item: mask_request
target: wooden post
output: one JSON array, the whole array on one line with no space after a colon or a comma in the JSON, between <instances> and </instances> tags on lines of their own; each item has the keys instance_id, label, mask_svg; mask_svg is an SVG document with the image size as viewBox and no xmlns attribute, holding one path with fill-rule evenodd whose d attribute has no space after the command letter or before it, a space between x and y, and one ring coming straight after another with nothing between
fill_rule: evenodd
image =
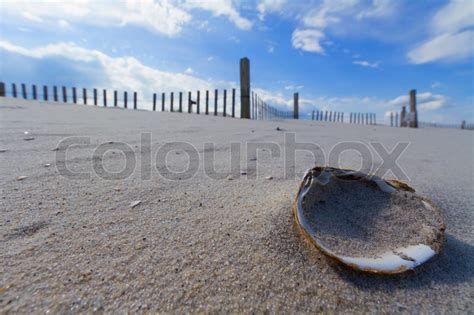
<instances>
[{"instance_id":1,"label":"wooden post","mask_svg":"<svg viewBox=\"0 0 474 315\"><path fill-rule=\"evenodd\" d=\"M250 119L252 119L253 121L254 117L254 100L255 94L252 90L251 93L251 99L250 106L251 108Z\"/></svg>"},{"instance_id":2,"label":"wooden post","mask_svg":"<svg viewBox=\"0 0 474 315\"><path fill-rule=\"evenodd\" d=\"M128 106L128 94L126 90L124 93L124 108L127 108Z\"/></svg>"},{"instance_id":3,"label":"wooden post","mask_svg":"<svg viewBox=\"0 0 474 315\"><path fill-rule=\"evenodd\" d=\"M369 123L368 121L369 115L367 112L365 115L365 121L368 126Z\"/></svg>"},{"instance_id":4,"label":"wooden post","mask_svg":"<svg viewBox=\"0 0 474 315\"><path fill-rule=\"evenodd\" d=\"M103 106L106 107L107 107L107 96L106 89L103 89Z\"/></svg>"},{"instance_id":5,"label":"wooden post","mask_svg":"<svg viewBox=\"0 0 474 315\"><path fill-rule=\"evenodd\" d=\"M134 108L136 111L137 107L137 92L134 92L134 99L133 97L134 104Z\"/></svg>"},{"instance_id":6,"label":"wooden post","mask_svg":"<svg viewBox=\"0 0 474 315\"><path fill-rule=\"evenodd\" d=\"M214 115L216 116L218 112L218 91L219 90L215 89L215 93L214 106Z\"/></svg>"},{"instance_id":7,"label":"wooden post","mask_svg":"<svg viewBox=\"0 0 474 315\"><path fill-rule=\"evenodd\" d=\"M325 112L324 121L327 121L328 115L328 111L326 110Z\"/></svg>"},{"instance_id":8,"label":"wooden post","mask_svg":"<svg viewBox=\"0 0 474 315\"><path fill-rule=\"evenodd\" d=\"M228 90L224 89L224 93L223 98L224 96L223 103L223 117L226 117L226 111L227 95L227 91Z\"/></svg>"},{"instance_id":9,"label":"wooden post","mask_svg":"<svg viewBox=\"0 0 474 315\"><path fill-rule=\"evenodd\" d=\"M77 103L77 99L76 88L74 87L73 86L72 91L73 103L75 104Z\"/></svg>"},{"instance_id":10,"label":"wooden post","mask_svg":"<svg viewBox=\"0 0 474 315\"><path fill-rule=\"evenodd\" d=\"M43 97L44 101L48 101L48 89L46 85L44 85L43 88ZM16 94L16 90L15 93ZM14 96L16 97L16 95Z\"/></svg>"},{"instance_id":11,"label":"wooden post","mask_svg":"<svg viewBox=\"0 0 474 315\"><path fill-rule=\"evenodd\" d=\"M94 105L96 106L98 105L97 94L97 89L95 88L94 87L93 91Z\"/></svg>"},{"instance_id":12,"label":"wooden post","mask_svg":"<svg viewBox=\"0 0 474 315\"><path fill-rule=\"evenodd\" d=\"M413 128L418 128L417 110L416 107L416 91L417 90L413 89L409 91L410 101L410 112L412 116L413 120L410 121L410 126L407 126Z\"/></svg>"},{"instance_id":13,"label":"wooden post","mask_svg":"<svg viewBox=\"0 0 474 315\"><path fill-rule=\"evenodd\" d=\"M342 112L341 115L341 123L344 123L344 112Z\"/></svg>"},{"instance_id":14,"label":"wooden post","mask_svg":"<svg viewBox=\"0 0 474 315\"><path fill-rule=\"evenodd\" d=\"M329 121L332 122L332 113L334 112L330 111L329 114Z\"/></svg>"},{"instance_id":15,"label":"wooden post","mask_svg":"<svg viewBox=\"0 0 474 315\"><path fill-rule=\"evenodd\" d=\"M55 102L58 102L58 91L57 86L53 86L53 98Z\"/></svg>"},{"instance_id":16,"label":"wooden post","mask_svg":"<svg viewBox=\"0 0 474 315\"><path fill-rule=\"evenodd\" d=\"M241 101L241 118L250 119L250 62L248 58L242 58L240 61L240 79L241 97L240 95ZM224 113L225 115L225 110Z\"/></svg>"},{"instance_id":17,"label":"wooden post","mask_svg":"<svg viewBox=\"0 0 474 315\"><path fill-rule=\"evenodd\" d=\"M37 100L37 92L36 85L32 85L32 91L33 99L36 100Z\"/></svg>"},{"instance_id":18,"label":"wooden post","mask_svg":"<svg viewBox=\"0 0 474 315\"><path fill-rule=\"evenodd\" d=\"M315 112L313 109L312 114L312 119L314 122L315 118Z\"/></svg>"},{"instance_id":19,"label":"wooden post","mask_svg":"<svg viewBox=\"0 0 474 315\"><path fill-rule=\"evenodd\" d=\"M402 106L402 110L400 116L400 127L407 127L406 124L405 118L406 116L406 107L404 106Z\"/></svg>"},{"instance_id":20,"label":"wooden post","mask_svg":"<svg viewBox=\"0 0 474 315\"><path fill-rule=\"evenodd\" d=\"M208 115L209 113L209 90L206 90L206 103L205 114Z\"/></svg>"},{"instance_id":21,"label":"wooden post","mask_svg":"<svg viewBox=\"0 0 474 315\"><path fill-rule=\"evenodd\" d=\"M165 94L163 91L162 96L162 110L160 111L164 112L165 110Z\"/></svg>"},{"instance_id":22,"label":"wooden post","mask_svg":"<svg viewBox=\"0 0 474 315\"><path fill-rule=\"evenodd\" d=\"M196 103L197 111L196 109L197 114L200 114L200 91L197 91L197 98Z\"/></svg>"},{"instance_id":23,"label":"wooden post","mask_svg":"<svg viewBox=\"0 0 474 315\"><path fill-rule=\"evenodd\" d=\"M188 113L191 113L192 111L192 96L191 92L188 92Z\"/></svg>"},{"instance_id":24,"label":"wooden post","mask_svg":"<svg viewBox=\"0 0 474 315\"><path fill-rule=\"evenodd\" d=\"M465 129L466 123L466 122L464 119L461 124L461 129Z\"/></svg>"},{"instance_id":25,"label":"wooden post","mask_svg":"<svg viewBox=\"0 0 474 315\"><path fill-rule=\"evenodd\" d=\"M398 127L399 125L399 116L398 112L395 112L395 127Z\"/></svg>"},{"instance_id":26,"label":"wooden post","mask_svg":"<svg viewBox=\"0 0 474 315\"><path fill-rule=\"evenodd\" d=\"M374 112L374 125L376 125L376 115Z\"/></svg>"},{"instance_id":27,"label":"wooden post","mask_svg":"<svg viewBox=\"0 0 474 315\"><path fill-rule=\"evenodd\" d=\"M115 89L114 91L114 107L117 107L118 105L118 93Z\"/></svg>"},{"instance_id":28,"label":"wooden post","mask_svg":"<svg viewBox=\"0 0 474 315\"><path fill-rule=\"evenodd\" d=\"M23 82L21 85L22 89L23 98L26 99L27 99L27 95L26 86Z\"/></svg>"},{"instance_id":29,"label":"wooden post","mask_svg":"<svg viewBox=\"0 0 474 315\"><path fill-rule=\"evenodd\" d=\"M235 88L233 88L232 91L232 116L234 119L235 115ZM248 109L248 110L250 114L250 109ZM250 118L250 117L251 116L247 117Z\"/></svg>"},{"instance_id":30,"label":"wooden post","mask_svg":"<svg viewBox=\"0 0 474 315\"><path fill-rule=\"evenodd\" d=\"M14 83L12 83L12 96L15 98L17 98L17 93L16 84Z\"/></svg>"},{"instance_id":31,"label":"wooden post","mask_svg":"<svg viewBox=\"0 0 474 315\"><path fill-rule=\"evenodd\" d=\"M182 113L182 99L183 93L181 92L179 92L179 112Z\"/></svg>"},{"instance_id":32,"label":"wooden post","mask_svg":"<svg viewBox=\"0 0 474 315\"><path fill-rule=\"evenodd\" d=\"M171 92L170 97L170 111L173 112L174 110L174 92Z\"/></svg>"},{"instance_id":33,"label":"wooden post","mask_svg":"<svg viewBox=\"0 0 474 315\"><path fill-rule=\"evenodd\" d=\"M390 112L390 126L393 127L393 121L394 123L393 119L394 121L393 113L394 112Z\"/></svg>"},{"instance_id":34,"label":"wooden post","mask_svg":"<svg viewBox=\"0 0 474 315\"><path fill-rule=\"evenodd\" d=\"M156 111L156 103L157 97L156 93L153 93L153 111Z\"/></svg>"},{"instance_id":35,"label":"wooden post","mask_svg":"<svg viewBox=\"0 0 474 315\"><path fill-rule=\"evenodd\" d=\"M62 86L63 102L66 103L67 103L67 98L68 100L67 95L67 90L65 86Z\"/></svg>"},{"instance_id":36,"label":"wooden post","mask_svg":"<svg viewBox=\"0 0 474 315\"><path fill-rule=\"evenodd\" d=\"M87 105L87 92L86 88L83 88L83 101L84 105Z\"/></svg>"},{"instance_id":37,"label":"wooden post","mask_svg":"<svg viewBox=\"0 0 474 315\"><path fill-rule=\"evenodd\" d=\"M294 117L292 118L296 119L299 119L299 95L298 93L294 93Z\"/></svg>"},{"instance_id":38,"label":"wooden post","mask_svg":"<svg viewBox=\"0 0 474 315\"><path fill-rule=\"evenodd\" d=\"M0 82L0 97L5 97L6 95L5 83L4 82Z\"/></svg>"}]
</instances>

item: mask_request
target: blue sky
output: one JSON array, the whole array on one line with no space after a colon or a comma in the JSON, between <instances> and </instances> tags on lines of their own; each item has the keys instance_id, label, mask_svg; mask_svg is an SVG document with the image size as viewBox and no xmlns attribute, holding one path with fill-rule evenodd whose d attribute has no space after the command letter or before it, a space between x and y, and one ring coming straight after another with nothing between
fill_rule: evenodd
<instances>
[{"instance_id":1,"label":"blue sky","mask_svg":"<svg viewBox=\"0 0 474 315\"><path fill-rule=\"evenodd\" d=\"M150 99L153 92L187 91L237 87L239 58L246 56L251 60L252 88L270 103L281 108L291 108L293 92L300 92L301 114L307 115L316 109L350 112L375 112L380 119L407 104L409 89L417 88L420 120L457 123L464 119L473 122L474 88L474 1L403 1L369 0L296 1L274 0L241 1L221 0L175 0L110 1L74 0L60 2L44 1L2 1L0 5L0 62L1 80L7 82L47 84L138 91L141 98Z\"/></svg>"}]
</instances>

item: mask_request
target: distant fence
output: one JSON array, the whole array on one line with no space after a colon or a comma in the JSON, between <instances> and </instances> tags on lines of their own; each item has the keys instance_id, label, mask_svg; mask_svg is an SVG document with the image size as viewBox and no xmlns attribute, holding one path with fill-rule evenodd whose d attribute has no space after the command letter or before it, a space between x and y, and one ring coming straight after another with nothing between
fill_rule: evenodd
<instances>
[{"instance_id":1,"label":"distant fence","mask_svg":"<svg viewBox=\"0 0 474 315\"><path fill-rule=\"evenodd\" d=\"M294 119L294 111L289 111L281 110L276 107L270 105L261 98L255 93L252 92L252 103L251 118L255 120L262 120L285 119Z\"/></svg>"},{"instance_id":2,"label":"distant fence","mask_svg":"<svg viewBox=\"0 0 474 315\"><path fill-rule=\"evenodd\" d=\"M462 121L461 123L445 123L431 122L417 121L417 128L440 128L459 129L474 130L474 123L466 123L466 121ZM390 127L406 127L406 125L403 125L401 114L400 116L398 112L390 112L390 116L389 120L390 124Z\"/></svg>"},{"instance_id":3,"label":"distant fence","mask_svg":"<svg viewBox=\"0 0 474 315\"><path fill-rule=\"evenodd\" d=\"M459 129L474 130L474 124L472 123L466 123L464 120L463 122L459 124L451 123L442 123L424 122L420 121L419 124L419 128L440 128Z\"/></svg>"},{"instance_id":4,"label":"distant fence","mask_svg":"<svg viewBox=\"0 0 474 315\"><path fill-rule=\"evenodd\" d=\"M359 113L351 112L349 113L329 111L318 111L312 111L312 120L329 122L344 123L356 124L371 125L376 125L376 113Z\"/></svg>"}]
</instances>

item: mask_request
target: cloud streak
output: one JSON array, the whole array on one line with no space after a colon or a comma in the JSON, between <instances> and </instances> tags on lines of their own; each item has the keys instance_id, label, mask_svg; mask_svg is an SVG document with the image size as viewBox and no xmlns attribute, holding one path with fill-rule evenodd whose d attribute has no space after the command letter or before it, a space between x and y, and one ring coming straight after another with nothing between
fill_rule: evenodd
<instances>
[{"instance_id":1,"label":"cloud streak","mask_svg":"<svg viewBox=\"0 0 474 315\"><path fill-rule=\"evenodd\" d=\"M474 32L471 27L474 27L474 6L471 0L451 0L448 4L441 8L433 17L430 25L432 36L427 40L418 44L408 52L407 57L410 62L414 64L421 64L440 61L449 62L454 62L464 60L474 55Z\"/></svg>"}]
</instances>

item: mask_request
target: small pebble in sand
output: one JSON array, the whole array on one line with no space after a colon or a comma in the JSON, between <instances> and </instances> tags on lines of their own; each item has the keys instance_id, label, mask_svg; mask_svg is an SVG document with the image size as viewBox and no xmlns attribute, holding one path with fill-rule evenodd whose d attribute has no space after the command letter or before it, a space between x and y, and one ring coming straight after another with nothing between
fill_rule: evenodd
<instances>
[{"instance_id":1,"label":"small pebble in sand","mask_svg":"<svg viewBox=\"0 0 474 315\"><path fill-rule=\"evenodd\" d=\"M59 151L59 148L55 147L57 148L54 148L50 151Z\"/></svg>"},{"instance_id":2,"label":"small pebble in sand","mask_svg":"<svg viewBox=\"0 0 474 315\"><path fill-rule=\"evenodd\" d=\"M243 175L247 175L247 172L245 171L241 171L240 174Z\"/></svg>"},{"instance_id":3,"label":"small pebble in sand","mask_svg":"<svg viewBox=\"0 0 474 315\"><path fill-rule=\"evenodd\" d=\"M130 206L132 208L134 208L142 203L141 202L140 200L138 201L136 201L132 202Z\"/></svg>"},{"instance_id":4,"label":"small pebble in sand","mask_svg":"<svg viewBox=\"0 0 474 315\"><path fill-rule=\"evenodd\" d=\"M119 187L115 187L114 189L115 191L119 191L122 189Z\"/></svg>"},{"instance_id":5,"label":"small pebble in sand","mask_svg":"<svg viewBox=\"0 0 474 315\"><path fill-rule=\"evenodd\" d=\"M272 176L268 176L264 179L268 180L272 180L274 178Z\"/></svg>"},{"instance_id":6,"label":"small pebble in sand","mask_svg":"<svg viewBox=\"0 0 474 315\"><path fill-rule=\"evenodd\" d=\"M16 178L18 179L16 180L20 181L25 179L29 177L25 176L20 176Z\"/></svg>"},{"instance_id":7,"label":"small pebble in sand","mask_svg":"<svg viewBox=\"0 0 474 315\"><path fill-rule=\"evenodd\" d=\"M3 153L9 151L6 149L0 149L0 153Z\"/></svg>"},{"instance_id":8,"label":"small pebble in sand","mask_svg":"<svg viewBox=\"0 0 474 315\"><path fill-rule=\"evenodd\" d=\"M276 127L277 132L278 131L281 131L282 129L278 127Z\"/></svg>"},{"instance_id":9,"label":"small pebble in sand","mask_svg":"<svg viewBox=\"0 0 474 315\"><path fill-rule=\"evenodd\" d=\"M233 177L230 175L225 178L228 180L233 180Z\"/></svg>"},{"instance_id":10,"label":"small pebble in sand","mask_svg":"<svg viewBox=\"0 0 474 315\"><path fill-rule=\"evenodd\" d=\"M44 163L44 167L49 167L52 165L50 163L46 163L45 165Z\"/></svg>"},{"instance_id":11,"label":"small pebble in sand","mask_svg":"<svg viewBox=\"0 0 474 315\"><path fill-rule=\"evenodd\" d=\"M33 137L25 137L24 140L27 141L35 140L35 138Z\"/></svg>"}]
</instances>

